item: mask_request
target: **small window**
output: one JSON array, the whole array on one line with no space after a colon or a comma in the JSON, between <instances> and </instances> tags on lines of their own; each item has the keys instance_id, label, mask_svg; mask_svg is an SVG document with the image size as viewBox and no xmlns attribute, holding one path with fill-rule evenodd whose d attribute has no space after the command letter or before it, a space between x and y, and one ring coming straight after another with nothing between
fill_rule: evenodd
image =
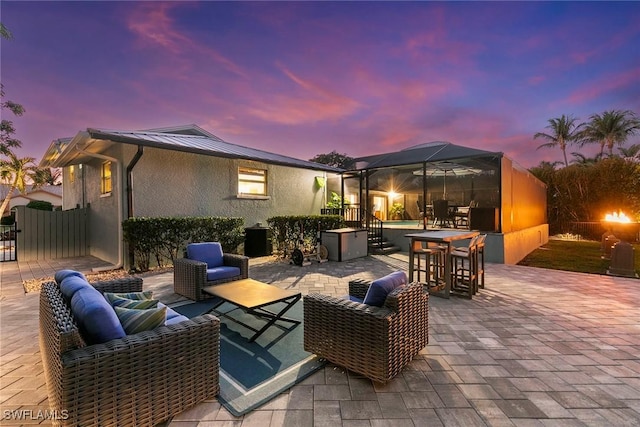
<instances>
[{"instance_id":1,"label":"small window","mask_svg":"<svg viewBox=\"0 0 640 427\"><path fill-rule=\"evenodd\" d=\"M267 171L265 170L244 168L239 168L238 179L238 193L241 195L248 195L267 196Z\"/></svg>"},{"instance_id":2,"label":"small window","mask_svg":"<svg viewBox=\"0 0 640 427\"><path fill-rule=\"evenodd\" d=\"M101 173L101 194L110 194L112 190L111 167L111 162L107 161L102 164Z\"/></svg>"},{"instance_id":3,"label":"small window","mask_svg":"<svg viewBox=\"0 0 640 427\"><path fill-rule=\"evenodd\" d=\"M70 183L73 183L75 180L75 167L76 166L73 165L69 166L69 179Z\"/></svg>"}]
</instances>

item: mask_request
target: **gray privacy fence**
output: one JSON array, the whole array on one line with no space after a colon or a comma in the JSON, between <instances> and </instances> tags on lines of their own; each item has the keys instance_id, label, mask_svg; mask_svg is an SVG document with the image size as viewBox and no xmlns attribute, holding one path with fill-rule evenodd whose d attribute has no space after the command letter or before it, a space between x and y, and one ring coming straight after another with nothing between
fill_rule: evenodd
<instances>
[{"instance_id":1,"label":"gray privacy fence","mask_svg":"<svg viewBox=\"0 0 640 427\"><path fill-rule=\"evenodd\" d=\"M17 257L18 261L28 261L85 256L89 254L88 247L88 208L81 208L63 211L47 211L32 209L22 206L15 207L16 212L17 238L16 243Z\"/></svg>"}]
</instances>

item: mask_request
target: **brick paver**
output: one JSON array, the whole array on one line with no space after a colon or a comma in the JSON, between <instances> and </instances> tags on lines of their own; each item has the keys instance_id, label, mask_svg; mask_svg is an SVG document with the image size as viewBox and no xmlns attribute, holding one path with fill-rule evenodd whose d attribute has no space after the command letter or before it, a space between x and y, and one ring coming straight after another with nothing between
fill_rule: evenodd
<instances>
[{"instance_id":1,"label":"brick paver","mask_svg":"<svg viewBox=\"0 0 640 427\"><path fill-rule=\"evenodd\" d=\"M260 408L240 418L231 415L215 401L205 402L175 418L169 423L172 427L229 425L256 426L504 426L554 425L621 426L640 425L640 280L506 265L488 264L486 271L486 287L471 300L430 298L430 343L396 378L385 384L376 383L331 364ZM6 263L0 264L2 283L0 287L0 415L7 419L5 410L46 409L46 392L37 339L38 294L23 294L19 280L30 274L50 274L57 269L67 267L80 269L95 266L96 260L89 258L28 266ZM397 269L407 270L407 254L391 256L373 256L341 263L335 262L299 267L283 263L252 259L250 277L285 288L340 296L346 294L348 281L354 278L374 279ZM154 296L170 303L180 299L172 292L172 273L145 278L145 288L154 289ZM18 425L18 421L3 419L1 425Z\"/></svg>"}]
</instances>

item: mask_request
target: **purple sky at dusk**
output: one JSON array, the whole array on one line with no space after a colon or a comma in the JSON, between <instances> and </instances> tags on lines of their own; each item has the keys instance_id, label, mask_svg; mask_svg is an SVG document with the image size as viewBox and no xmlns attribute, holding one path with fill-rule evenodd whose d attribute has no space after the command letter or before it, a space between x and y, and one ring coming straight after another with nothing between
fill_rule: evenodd
<instances>
[{"instance_id":1,"label":"purple sky at dusk","mask_svg":"<svg viewBox=\"0 0 640 427\"><path fill-rule=\"evenodd\" d=\"M1 40L1 78L7 98L26 107L25 116L13 119L23 146L17 154L40 159L53 139L72 136L88 127L134 130L194 123L230 142L303 159L334 150L355 157L392 151L435 140L444 140L471 147L502 152L525 167L562 159L560 150L535 149L545 141L533 140L535 132L544 131L548 119L569 113L584 121L592 114L612 109L632 110L640 115L640 2L150 2L21 2L2 0L0 20L14 35L13 41ZM626 144L640 143L637 135ZM591 155L596 147L581 152Z\"/></svg>"}]
</instances>

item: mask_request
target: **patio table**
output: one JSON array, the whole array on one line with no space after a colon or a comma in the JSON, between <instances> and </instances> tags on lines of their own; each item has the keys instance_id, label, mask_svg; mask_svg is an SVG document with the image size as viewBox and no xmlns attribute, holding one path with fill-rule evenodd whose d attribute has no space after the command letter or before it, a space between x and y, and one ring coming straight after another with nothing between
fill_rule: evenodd
<instances>
[{"instance_id":1,"label":"patio table","mask_svg":"<svg viewBox=\"0 0 640 427\"><path fill-rule=\"evenodd\" d=\"M203 292L221 299L209 312L218 316L222 316L243 326L255 332L248 342L253 342L272 325L277 321L282 321L300 325L301 321L284 317L285 313L301 299L301 293L297 291L289 291L252 279L243 279L226 283L203 288ZM216 310L226 301L250 314L269 320L261 329L257 329L229 315L234 309L224 312ZM279 311L272 311L264 308L279 302L285 303Z\"/></svg>"},{"instance_id":2,"label":"patio table","mask_svg":"<svg viewBox=\"0 0 640 427\"><path fill-rule=\"evenodd\" d=\"M414 270L414 242L433 242L442 246L445 250L444 278L445 286L441 291L437 291L429 290L430 294L446 298L450 298L451 286L451 279L452 275L451 268L452 263L451 258L451 252L454 241L470 239L480 234L478 231L474 231L466 230L462 231L452 230L436 230L434 231L428 231L417 233L406 234L405 237L411 238L409 253L409 282L413 282Z\"/></svg>"}]
</instances>

